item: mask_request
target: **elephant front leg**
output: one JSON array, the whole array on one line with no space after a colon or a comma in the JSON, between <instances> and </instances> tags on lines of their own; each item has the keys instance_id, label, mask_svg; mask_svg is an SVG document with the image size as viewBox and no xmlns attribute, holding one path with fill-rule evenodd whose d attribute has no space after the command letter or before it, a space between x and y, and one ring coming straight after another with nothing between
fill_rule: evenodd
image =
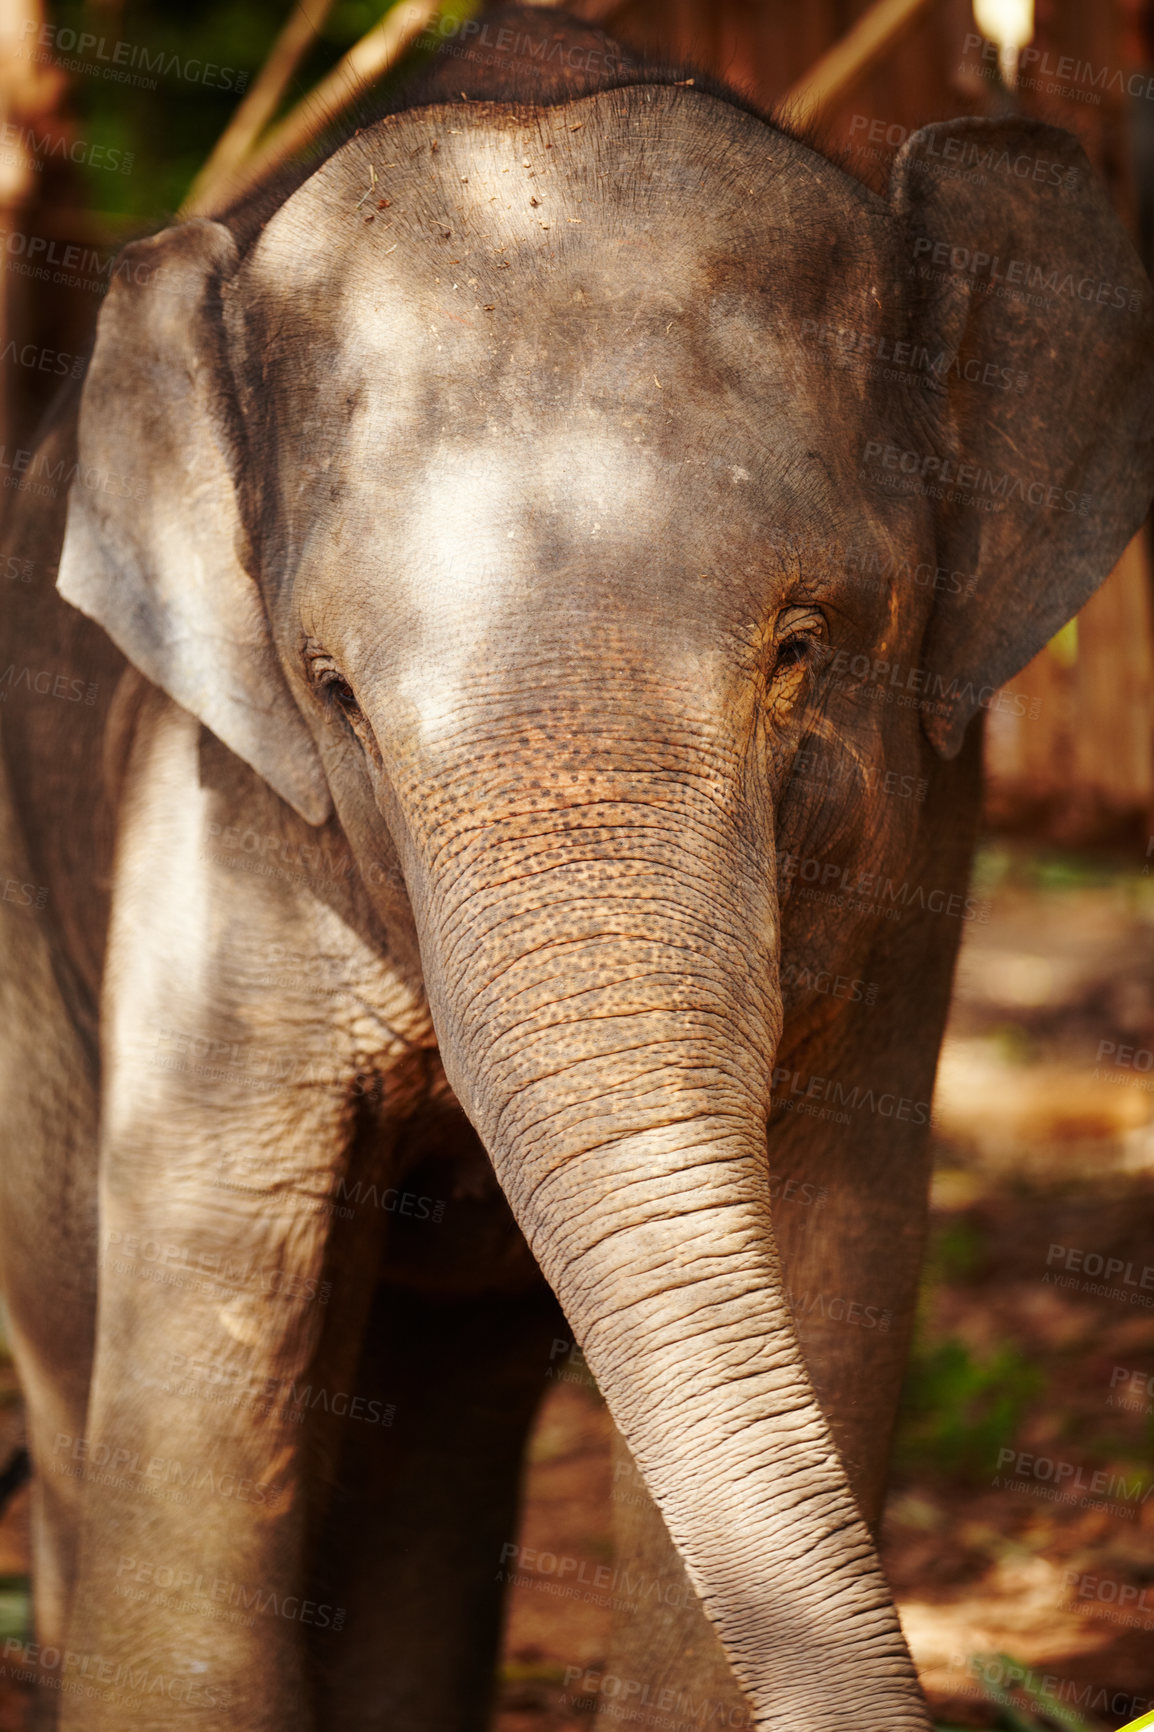
<instances>
[{"instance_id":1,"label":"elephant front leg","mask_svg":"<svg viewBox=\"0 0 1154 1732\"><path fill-rule=\"evenodd\" d=\"M99 1335L87 1436L58 1435L47 1471L84 1482L85 1510L64 1677L63 1728L160 1730L178 1713L182 1727L304 1732L311 1724L299 1621L261 1614L302 1590L309 1504L307 1430L291 1392L309 1383L330 1303L331 1218L324 1205L344 1142L345 1106L339 1092L274 1090L248 1101L190 1099L187 1091L161 1085L145 1110L112 1126L103 1163ZM262 1173L242 1189L218 1182L232 1150L244 1151L246 1174Z\"/></svg>"},{"instance_id":2,"label":"elephant front leg","mask_svg":"<svg viewBox=\"0 0 1154 1732\"><path fill-rule=\"evenodd\" d=\"M516 1534L525 1442L543 1388L550 1344L567 1325L544 1283L535 1292L514 1296L475 1292L439 1294L386 1285L379 1293L357 1387L386 1390L396 1404L395 1422L388 1430L347 1424L338 1487L326 1526L317 1597L348 1608L340 1638L318 1628L313 1641L320 1681L321 1724L330 1732L482 1732L489 1726L505 1591L501 1561Z\"/></svg>"},{"instance_id":3,"label":"elephant front leg","mask_svg":"<svg viewBox=\"0 0 1154 1732\"><path fill-rule=\"evenodd\" d=\"M67 1642L58 1674L63 1732L159 1732L177 1717L187 1732L308 1732L313 1725L300 1600L306 1597L312 1493L325 1477L312 1427L294 1393L355 1354L376 1275L376 1245L333 1206L338 1180L422 1084L428 1014L392 971L333 837L328 853L252 773L209 741L193 718L154 695L139 720L127 776L102 1008L103 1085L99 1163L99 1288L94 1366L86 1435L60 1434L44 1468L83 1486L84 1509ZM261 871L240 871L227 837L252 836L261 845ZM379 1078L387 1096L378 1105L367 1080Z\"/></svg>"}]
</instances>

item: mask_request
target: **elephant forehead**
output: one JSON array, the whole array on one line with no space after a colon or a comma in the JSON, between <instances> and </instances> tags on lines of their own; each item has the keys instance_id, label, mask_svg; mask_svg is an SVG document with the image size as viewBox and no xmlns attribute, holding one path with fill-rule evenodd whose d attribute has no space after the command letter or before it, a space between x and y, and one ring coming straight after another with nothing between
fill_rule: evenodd
<instances>
[{"instance_id":1,"label":"elephant forehead","mask_svg":"<svg viewBox=\"0 0 1154 1732\"><path fill-rule=\"evenodd\" d=\"M657 545L676 545L696 563L722 553L733 559L766 540L766 526L796 517L828 522L845 493L836 484L841 452L827 382L824 404L810 388L797 349L736 293L677 305L674 290L655 269L626 297L584 246L506 304L503 327L469 303L470 281L398 282L344 293L335 323L312 341L289 339L266 365L262 391L279 404L280 446L293 442L297 460L283 466L282 481L299 534L316 521L339 518L344 538L370 544L385 522L411 568L443 575L561 567L595 552L626 568L654 568Z\"/></svg>"},{"instance_id":2,"label":"elephant forehead","mask_svg":"<svg viewBox=\"0 0 1154 1732\"><path fill-rule=\"evenodd\" d=\"M804 335L806 311L874 261L879 229L861 188L761 122L704 96L665 88L614 91L554 110L433 109L392 117L349 141L272 218L237 276L233 331L243 330L252 415L275 420L287 570L355 563L414 585L429 606L484 607L490 623L505 600L551 602L566 592L605 616L646 602L692 614L697 593L717 626L716 574L728 574L737 609L759 593L775 525L794 524L802 534L843 519L859 494L845 428L861 416L861 378L818 363Z\"/></svg>"},{"instance_id":3,"label":"elephant forehead","mask_svg":"<svg viewBox=\"0 0 1154 1732\"><path fill-rule=\"evenodd\" d=\"M720 418L743 400L755 411L771 405L802 407L819 393L819 371L806 356L800 321L786 315L787 288L780 271L753 272L749 262L717 247L686 257L673 237L598 232L596 211L557 254L528 257L515 246L432 259L400 241L368 259L330 253L326 278L304 283L273 269L250 297L259 310L255 325L262 373L299 401L327 405L334 414L372 397L374 417L390 411L408 421L418 409L432 426L525 428L551 408L563 413L585 406L627 413L657 433L679 417L682 434L713 411Z\"/></svg>"},{"instance_id":4,"label":"elephant forehead","mask_svg":"<svg viewBox=\"0 0 1154 1732\"><path fill-rule=\"evenodd\" d=\"M438 446L411 489L398 489L390 516L395 583L406 596L413 617L427 619L439 632L454 613L468 631L503 630L502 620L533 618L540 637L566 639L596 617L605 642L625 621L631 638L647 616L667 634L671 595L677 598L679 622L694 639L694 621L714 625L724 599L716 594L718 539L712 496L695 512L691 484L679 488L676 468L603 429L543 428L526 463L508 462L485 445ZM746 510L746 556L757 553L756 512ZM736 519L745 487L726 480L726 502ZM731 518L730 544L742 534Z\"/></svg>"},{"instance_id":5,"label":"elephant forehead","mask_svg":"<svg viewBox=\"0 0 1154 1732\"><path fill-rule=\"evenodd\" d=\"M316 171L269 221L239 275L238 294L252 315L262 374L272 366L307 400L356 401L360 379L377 380L403 416L422 401L431 420L516 426L565 397L622 402L664 424L722 380L730 398L791 394L796 399L829 395L828 369L815 369L804 336L806 316L875 264L880 227L849 179L755 118L699 93L652 88L608 92L553 110L427 109L391 117L357 135ZM820 427L830 420L813 402L811 416Z\"/></svg>"},{"instance_id":6,"label":"elephant forehead","mask_svg":"<svg viewBox=\"0 0 1154 1732\"><path fill-rule=\"evenodd\" d=\"M338 459L317 465L311 479L295 478L294 535L309 567L318 557L338 566L352 555L363 572L378 569L393 594L408 590L415 612L458 610L475 622L480 608L489 622L505 605L549 616L581 606L606 621L618 613L666 615L675 594L680 615L718 621L721 612L765 604L774 585L774 526L784 521L833 522L836 506L826 469L805 446L782 449L733 416L653 431L649 416L579 400L565 407L538 403L525 423L514 415L471 424L421 395L408 409L365 392L342 429Z\"/></svg>"}]
</instances>

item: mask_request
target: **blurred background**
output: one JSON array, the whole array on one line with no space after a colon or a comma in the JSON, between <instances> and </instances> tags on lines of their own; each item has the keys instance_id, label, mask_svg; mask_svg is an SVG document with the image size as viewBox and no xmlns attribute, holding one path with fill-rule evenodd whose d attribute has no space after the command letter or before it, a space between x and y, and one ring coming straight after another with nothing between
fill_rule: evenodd
<instances>
[{"instance_id":1,"label":"blurred background","mask_svg":"<svg viewBox=\"0 0 1154 1732\"><path fill-rule=\"evenodd\" d=\"M1090 1732L1117 1727L1154 1706L1154 845L1154 641L1148 537L1141 535L1085 610L1013 683L1028 700L988 716L986 811L976 890L981 918L968 923L936 1097L933 1235L894 1465L883 1547L908 1635L940 1725ZM119 246L187 209L209 210L263 160L288 154L366 85L406 77L437 38L449 41L485 14L477 0L382 5L374 0L27 0L0 0L0 454L7 471L59 381L84 357ZM1154 0L578 0L568 9L650 55L718 73L764 108L793 117L860 179L884 191L894 153L920 124L956 116L1028 113L1078 134L1149 266L1154 259ZM546 1553L611 1563L614 1484L604 1406L577 1353L558 1352L532 1450L522 1541ZM502 1677L498 1732L579 1732L613 1696L605 1673L610 1607L556 1598L546 1576L514 1589ZM0 1636L22 1633L27 1615L25 1490L0 1522ZM0 1358L0 1465L21 1441L20 1400L7 1356ZM0 1679L0 1732L22 1728L25 1702Z\"/></svg>"}]
</instances>

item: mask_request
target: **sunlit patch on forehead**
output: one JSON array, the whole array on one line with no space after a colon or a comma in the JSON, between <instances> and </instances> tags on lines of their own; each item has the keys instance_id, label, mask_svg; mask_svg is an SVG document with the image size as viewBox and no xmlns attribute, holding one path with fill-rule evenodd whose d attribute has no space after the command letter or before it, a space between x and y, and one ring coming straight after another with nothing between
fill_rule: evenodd
<instances>
[{"instance_id":1,"label":"sunlit patch on forehead","mask_svg":"<svg viewBox=\"0 0 1154 1732\"><path fill-rule=\"evenodd\" d=\"M476 607L478 628L492 609L530 598L558 565L593 567L608 562L618 573L638 564L655 529L665 529L676 493L677 469L634 446L607 427L582 431L555 427L530 438L512 437L498 428L490 439L464 445L441 443L412 478L404 508L394 516L405 583L416 611L440 617L446 607Z\"/></svg>"}]
</instances>

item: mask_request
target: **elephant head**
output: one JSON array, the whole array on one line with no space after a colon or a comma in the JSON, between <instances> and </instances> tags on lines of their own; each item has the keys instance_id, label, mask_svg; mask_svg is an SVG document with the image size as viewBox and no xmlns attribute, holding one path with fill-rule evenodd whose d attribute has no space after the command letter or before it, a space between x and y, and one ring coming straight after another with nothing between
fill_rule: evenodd
<instances>
[{"instance_id":1,"label":"elephant head","mask_svg":"<svg viewBox=\"0 0 1154 1732\"><path fill-rule=\"evenodd\" d=\"M926 1725L882 1574L797 1348L774 1248L765 1146L772 1076L783 1025L823 1013L795 969L785 1004L778 967L798 928L777 862L786 855L880 876L902 869L919 808L869 797L875 772L916 773L957 753L971 717L1090 595L1141 522L1150 495L1150 287L1074 140L1040 124L953 123L916 134L899 157L888 203L785 133L698 89L640 85L541 110L479 105L392 116L345 142L256 230L196 220L134 245L104 308L81 413L82 484L72 498L59 586L144 672L250 765L310 824L343 827L388 927L411 926L446 1070L664 1516L762 1725ZM877 920L859 900L830 912L812 941L850 974ZM944 174L953 141L978 142L993 163L985 186ZM148 497L129 501L107 476L145 476ZM822 773L795 775L801 751Z\"/></svg>"}]
</instances>

